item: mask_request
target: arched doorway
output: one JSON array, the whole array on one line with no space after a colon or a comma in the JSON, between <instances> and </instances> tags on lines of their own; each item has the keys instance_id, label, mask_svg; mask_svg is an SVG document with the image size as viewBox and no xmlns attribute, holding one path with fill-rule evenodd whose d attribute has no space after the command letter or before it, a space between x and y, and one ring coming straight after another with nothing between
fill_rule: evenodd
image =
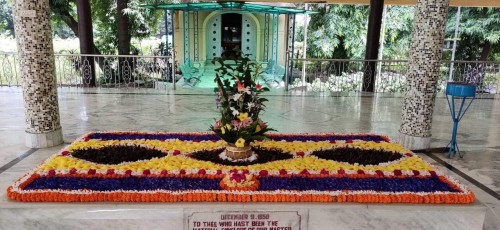
<instances>
[{"instance_id":1,"label":"arched doorway","mask_svg":"<svg viewBox=\"0 0 500 230\"><path fill-rule=\"evenodd\" d=\"M231 55L232 49L237 46L242 50L243 54L249 54L249 58L252 60L256 60L257 55L258 25L256 24L256 20L254 16L250 14L230 13L225 13L221 14L216 14L207 18L206 29L206 61L211 60L215 57L219 57L223 55L223 52L229 51L227 55Z\"/></svg>"},{"instance_id":2,"label":"arched doorway","mask_svg":"<svg viewBox=\"0 0 500 230\"><path fill-rule=\"evenodd\" d=\"M221 56L226 57L230 57L237 55L235 49L241 49L242 37L242 15L235 13L226 13L221 16L221 33L222 37L221 42Z\"/></svg>"}]
</instances>

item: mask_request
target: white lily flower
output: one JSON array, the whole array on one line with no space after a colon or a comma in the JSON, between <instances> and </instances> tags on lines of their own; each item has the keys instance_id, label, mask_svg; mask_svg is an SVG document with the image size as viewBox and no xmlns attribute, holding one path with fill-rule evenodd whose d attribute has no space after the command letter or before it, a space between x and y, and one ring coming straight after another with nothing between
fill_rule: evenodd
<instances>
[{"instance_id":1,"label":"white lily flower","mask_svg":"<svg viewBox=\"0 0 500 230\"><path fill-rule=\"evenodd\" d=\"M245 93L250 94L251 94L250 88L251 87L247 86L244 91Z\"/></svg>"},{"instance_id":2,"label":"white lily flower","mask_svg":"<svg viewBox=\"0 0 500 230\"><path fill-rule=\"evenodd\" d=\"M236 93L238 94L233 95L233 99L234 101L238 101L242 95L243 94Z\"/></svg>"},{"instance_id":3,"label":"white lily flower","mask_svg":"<svg viewBox=\"0 0 500 230\"><path fill-rule=\"evenodd\" d=\"M232 112L233 116L235 116L239 115L239 111L234 108L235 107L230 107L230 109Z\"/></svg>"},{"instance_id":4,"label":"white lily flower","mask_svg":"<svg viewBox=\"0 0 500 230\"><path fill-rule=\"evenodd\" d=\"M247 104L249 112L250 111L252 107L256 106L255 105L254 103L250 102L248 103Z\"/></svg>"}]
</instances>

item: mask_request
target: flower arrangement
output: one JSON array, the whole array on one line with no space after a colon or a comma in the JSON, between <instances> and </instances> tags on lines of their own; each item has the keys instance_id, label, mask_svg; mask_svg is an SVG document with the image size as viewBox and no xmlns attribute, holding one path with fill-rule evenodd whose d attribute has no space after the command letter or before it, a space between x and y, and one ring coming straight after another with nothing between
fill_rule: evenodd
<instances>
[{"instance_id":1,"label":"flower arrangement","mask_svg":"<svg viewBox=\"0 0 500 230\"><path fill-rule=\"evenodd\" d=\"M251 155L250 143L256 140L262 140L266 139L265 133L273 130L266 125L259 117L260 112L264 111L264 102L268 101L267 99L260 97L260 94L270 90L258 83L257 79L260 73L260 65L253 62L247 57L242 55L238 50L236 57L231 59L223 58L214 58L213 63L218 63L222 66L216 70L215 82L217 83L218 89L217 101L221 117L209 128L229 144L226 150L229 158L240 159L245 158Z\"/></svg>"},{"instance_id":2,"label":"flower arrangement","mask_svg":"<svg viewBox=\"0 0 500 230\"><path fill-rule=\"evenodd\" d=\"M212 132L194 133L95 132L85 135L46 160L39 166L19 179L7 189L7 196L12 200L32 202L86 202L105 201L134 202L191 202L196 201L219 202L331 202L396 203L427 203L440 204L474 203L474 193L454 179L445 175L417 155L397 144L391 143L387 137L369 134L285 134L269 133L266 141L252 143L255 154L259 155L258 160L236 163L215 158L200 158L208 154L217 155L223 150L225 142ZM283 159L272 158L265 160L271 150L290 156ZM398 158L384 156L383 151Z\"/></svg>"}]
</instances>

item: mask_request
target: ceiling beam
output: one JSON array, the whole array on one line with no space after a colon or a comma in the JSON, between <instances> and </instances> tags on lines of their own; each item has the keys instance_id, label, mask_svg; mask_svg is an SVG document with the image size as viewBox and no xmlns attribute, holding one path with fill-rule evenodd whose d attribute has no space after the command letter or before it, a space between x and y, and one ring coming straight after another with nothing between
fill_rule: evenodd
<instances>
[{"instance_id":1,"label":"ceiling beam","mask_svg":"<svg viewBox=\"0 0 500 230\"><path fill-rule=\"evenodd\" d=\"M500 7L500 0L450 0L450 6L474 7ZM356 4L369 5L370 0L280 0L280 2L295 3L316 3L337 4ZM416 0L385 0L385 5L416 5ZM249 0L246 2L276 2L276 0L257 0L253 1Z\"/></svg>"}]
</instances>

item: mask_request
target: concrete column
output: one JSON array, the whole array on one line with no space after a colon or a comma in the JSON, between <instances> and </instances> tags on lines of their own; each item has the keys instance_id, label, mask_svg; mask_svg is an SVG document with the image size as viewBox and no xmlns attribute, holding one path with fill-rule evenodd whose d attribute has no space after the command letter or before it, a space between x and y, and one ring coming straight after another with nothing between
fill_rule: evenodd
<instances>
[{"instance_id":1,"label":"concrete column","mask_svg":"<svg viewBox=\"0 0 500 230\"><path fill-rule=\"evenodd\" d=\"M412 41L410 51L408 75L407 79L408 89L405 95L402 113L402 122L400 128L400 143L411 150L426 149L430 147L433 109L435 104L436 88L438 79L444 39L444 32L447 16L449 4L449 0L417 0L413 25L413 30Z\"/></svg>"},{"instance_id":2,"label":"concrete column","mask_svg":"<svg viewBox=\"0 0 500 230\"><path fill-rule=\"evenodd\" d=\"M61 128L60 124L54 57L51 30L49 0L13 0L13 15L22 80L23 96L25 105L26 127L26 146L34 148L43 148L58 145L63 143Z\"/></svg>"}]
</instances>

